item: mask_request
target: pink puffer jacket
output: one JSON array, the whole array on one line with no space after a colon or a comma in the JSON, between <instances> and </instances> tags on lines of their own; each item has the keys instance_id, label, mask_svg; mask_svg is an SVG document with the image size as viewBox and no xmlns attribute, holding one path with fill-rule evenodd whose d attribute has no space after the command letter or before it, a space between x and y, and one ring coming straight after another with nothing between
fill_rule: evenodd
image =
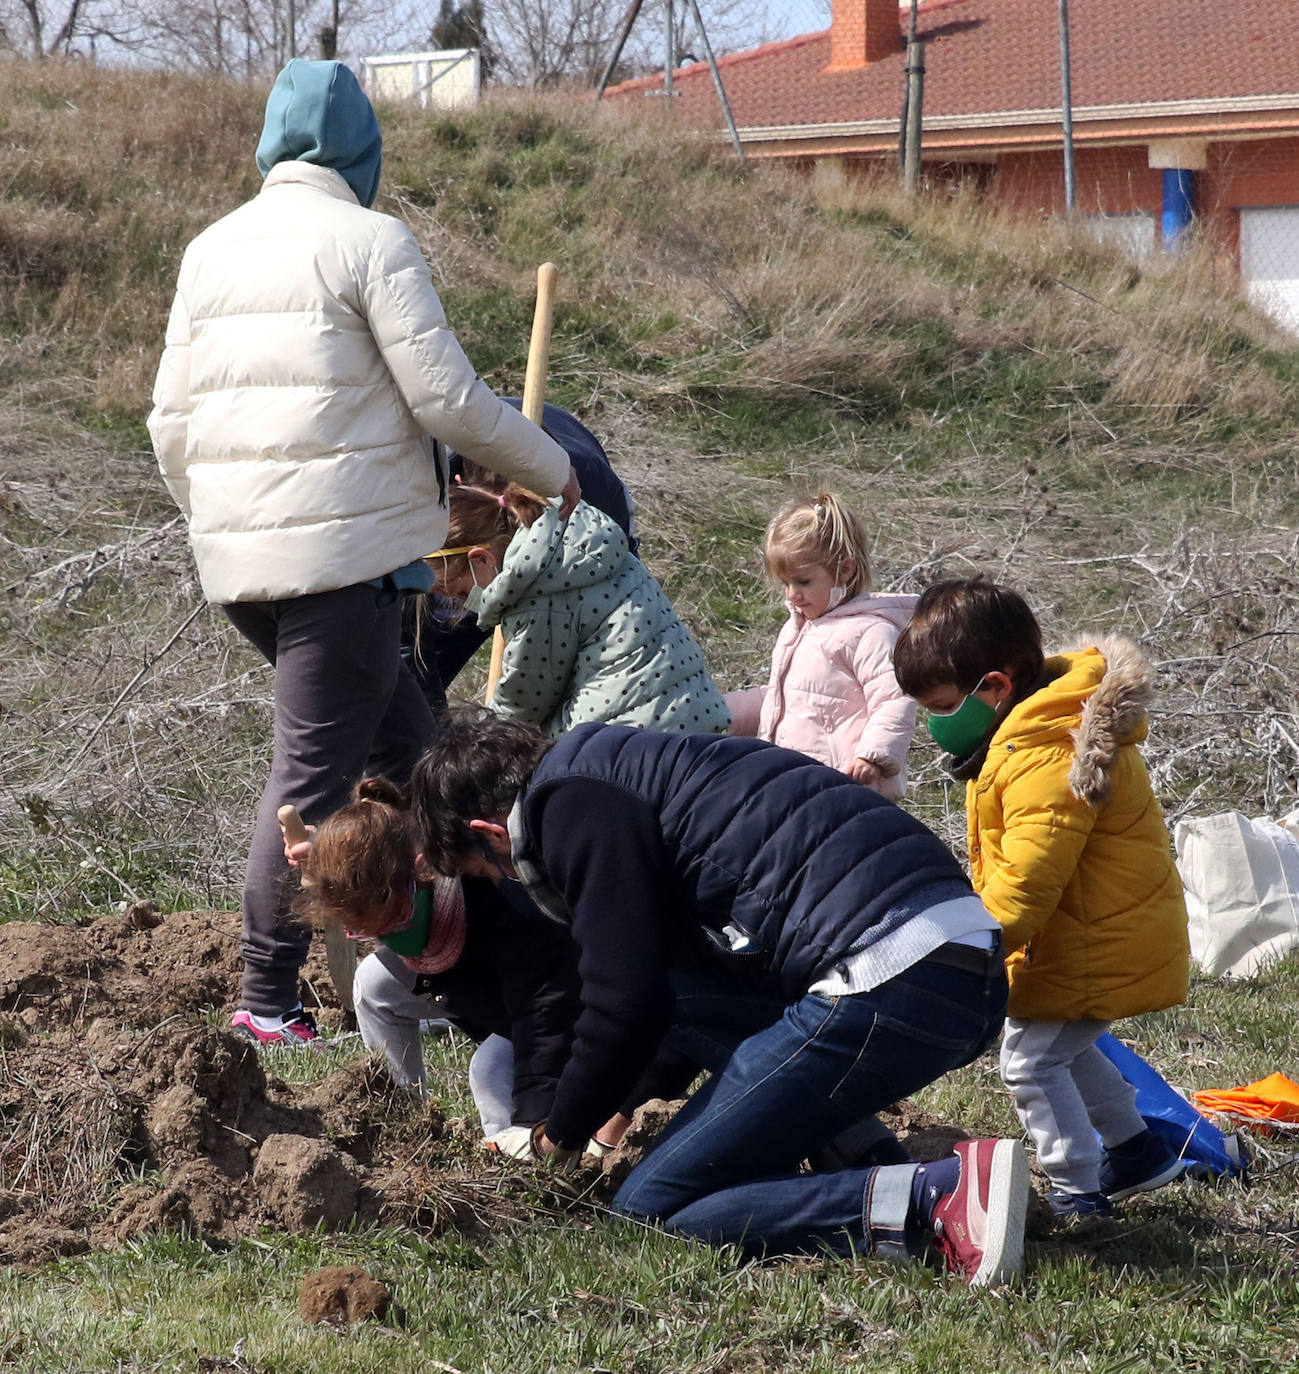
<instances>
[{"instance_id":1,"label":"pink puffer jacket","mask_svg":"<svg viewBox=\"0 0 1299 1374\"><path fill-rule=\"evenodd\" d=\"M845 772L854 758L865 758L882 765L887 775L875 787L880 794L895 801L905 794L906 758L916 719L916 703L902 693L892 670L891 651L917 600L915 596L864 593L811 621L795 613L783 626L773 652L771 677L768 686L730 693L725 699L733 714L732 734L759 736Z\"/></svg>"}]
</instances>

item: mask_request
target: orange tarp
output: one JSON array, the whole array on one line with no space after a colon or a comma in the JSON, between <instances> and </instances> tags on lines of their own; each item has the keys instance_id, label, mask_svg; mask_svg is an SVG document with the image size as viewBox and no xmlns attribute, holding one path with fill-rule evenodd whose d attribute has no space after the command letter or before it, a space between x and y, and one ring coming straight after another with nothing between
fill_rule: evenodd
<instances>
[{"instance_id":1,"label":"orange tarp","mask_svg":"<svg viewBox=\"0 0 1299 1374\"><path fill-rule=\"evenodd\" d=\"M1299 1122L1299 1085L1278 1072L1241 1088L1203 1091L1192 1094L1196 1106L1207 1112L1215 1112L1249 1120L1288 1122Z\"/></svg>"}]
</instances>

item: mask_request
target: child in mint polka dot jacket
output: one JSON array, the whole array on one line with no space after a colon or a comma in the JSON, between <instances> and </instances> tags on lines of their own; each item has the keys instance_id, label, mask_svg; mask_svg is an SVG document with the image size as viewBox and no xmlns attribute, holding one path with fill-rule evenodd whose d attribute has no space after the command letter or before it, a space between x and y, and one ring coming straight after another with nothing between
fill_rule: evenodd
<instances>
[{"instance_id":1,"label":"child in mint polka dot jacket","mask_svg":"<svg viewBox=\"0 0 1299 1374\"><path fill-rule=\"evenodd\" d=\"M462 601L484 630L500 625L505 639L503 670L490 705L496 713L534 725L552 736L586 722L614 723L682 733L726 733L731 716L706 667L701 649L643 563L630 552L625 534L609 516L583 501L565 522L556 507L511 484L502 494L464 485L451 490L447 545L432 556L439 592Z\"/></svg>"}]
</instances>

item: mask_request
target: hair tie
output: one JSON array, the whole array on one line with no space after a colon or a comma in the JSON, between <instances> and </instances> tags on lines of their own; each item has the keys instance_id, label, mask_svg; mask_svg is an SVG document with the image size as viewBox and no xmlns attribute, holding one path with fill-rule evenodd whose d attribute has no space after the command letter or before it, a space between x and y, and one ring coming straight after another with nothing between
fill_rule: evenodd
<instances>
[{"instance_id":1,"label":"hair tie","mask_svg":"<svg viewBox=\"0 0 1299 1374\"><path fill-rule=\"evenodd\" d=\"M506 493L501 493L498 497L498 504L501 509L508 509L508 504Z\"/></svg>"}]
</instances>

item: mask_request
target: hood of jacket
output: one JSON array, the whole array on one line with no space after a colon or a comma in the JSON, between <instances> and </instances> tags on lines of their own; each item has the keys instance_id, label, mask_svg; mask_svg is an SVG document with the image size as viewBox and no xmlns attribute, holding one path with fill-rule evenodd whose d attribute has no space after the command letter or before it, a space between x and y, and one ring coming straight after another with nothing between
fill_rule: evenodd
<instances>
[{"instance_id":1,"label":"hood of jacket","mask_svg":"<svg viewBox=\"0 0 1299 1374\"><path fill-rule=\"evenodd\" d=\"M1049 683L1012 710L993 738L993 746L1031 747L1069 738L1076 754L1069 775L1070 789L1077 798L1094 808L1104 805L1110 798L1113 766L1121 746L1140 743L1147 734L1147 710L1152 694L1152 668L1143 650L1132 641L1120 636L1101 637L1093 646L1047 658L1045 667Z\"/></svg>"},{"instance_id":2,"label":"hood of jacket","mask_svg":"<svg viewBox=\"0 0 1299 1374\"><path fill-rule=\"evenodd\" d=\"M612 518L582 500L567 521L560 521L557 508L551 505L532 525L518 530L505 552L502 570L486 587L478 616L479 626L495 625L508 610L528 598L578 591L615 577L630 554L625 534Z\"/></svg>"},{"instance_id":3,"label":"hood of jacket","mask_svg":"<svg viewBox=\"0 0 1299 1374\"><path fill-rule=\"evenodd\" d=\"M832 609L826 611L816 619L816 625L829 624L838 620L849 620L865 614L876 616L887 621L900 631L912 617L918 597L912 594L898 594L862 592ZM801 613L791 612L792 617L798 626L808 623Z\"/></svg>"},{"instance_id":4,"label":"hood of jacket","mask_svg":"<svg viewBox=\"0 0 1299 1374\"><path fill-rule=\"evenodd\" d=\"M279 162L300 161L336 170L346 181L361 205L371 207L377 193L382 157L381 133L375 112L353 73L340 62L293 59L280 71L267 101L263 128L255 157L263 177Z\"/></svg>"}]
</instances>

